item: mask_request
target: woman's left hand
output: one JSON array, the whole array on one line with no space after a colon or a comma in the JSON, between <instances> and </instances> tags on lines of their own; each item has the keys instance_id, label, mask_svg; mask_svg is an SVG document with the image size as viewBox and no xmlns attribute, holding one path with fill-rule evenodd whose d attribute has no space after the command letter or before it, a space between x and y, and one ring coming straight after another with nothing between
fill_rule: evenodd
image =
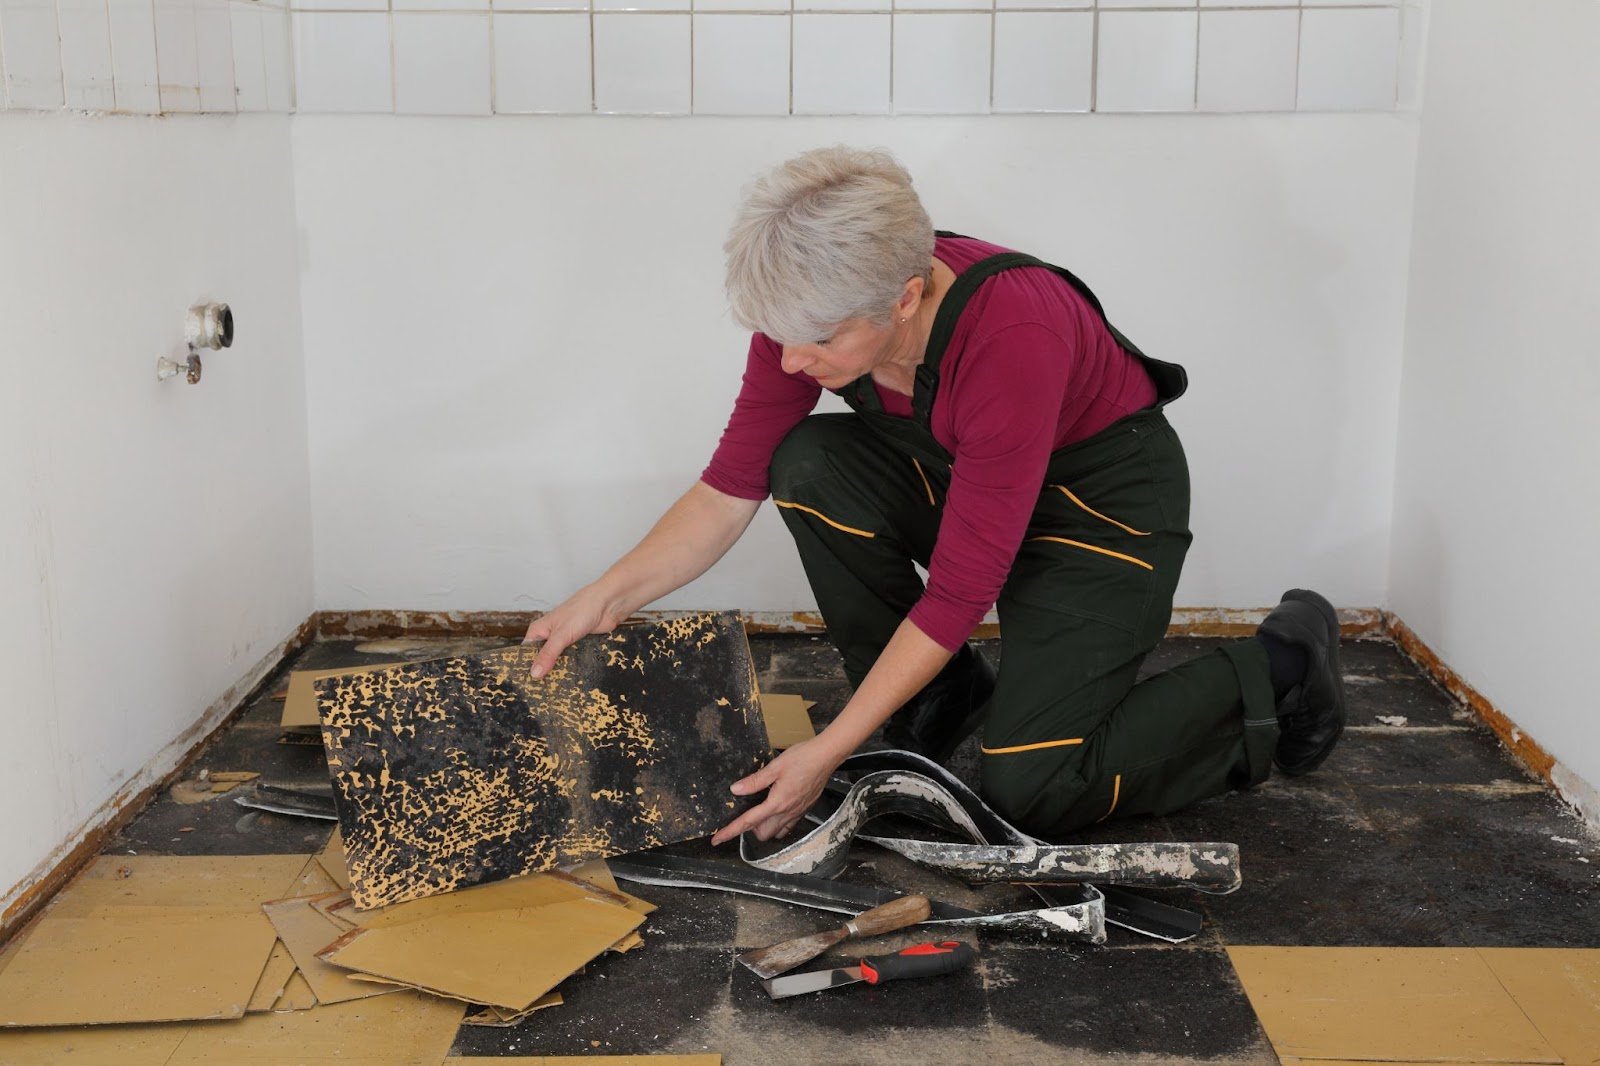
<instances>
[{"instance_id":1,"label":"woman's left hand","mask_svg":"<svg viewBox=\"0 0 1600 1066\"><path fill-rule=\"evenodd\" d=\"M746 796L766 789L768 794L762 802L716 832L711 842L716 845L736 838L744 832L753 830L759 839L766 840L785 835L817 800L832 772L844 759L834 754L830 747L817 738L801 742L788 748L760 770L734 783L730 788L735 795Z\"/></svg>"}]
</instances>

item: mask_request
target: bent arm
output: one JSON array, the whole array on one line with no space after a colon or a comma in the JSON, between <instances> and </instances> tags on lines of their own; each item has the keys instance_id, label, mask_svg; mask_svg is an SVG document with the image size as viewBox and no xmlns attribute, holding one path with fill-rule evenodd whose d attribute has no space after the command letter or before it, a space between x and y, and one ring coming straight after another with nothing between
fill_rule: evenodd
<instances>
[{"instance_id":1,"label":"bent arm","mask_svg":"<svg viewBox=\"0 0 1600 1066\"><path fill-rule=\"evenodd\" d=\"M534 678L544 675L564 648L588 633L608 632L639 608L693 581L724 555L746 530L762 502L728 495L698 481L667 510L641 542L592 583L530 624L525 641L545 641L532 669Z\"/></svg>"}]
</instances>

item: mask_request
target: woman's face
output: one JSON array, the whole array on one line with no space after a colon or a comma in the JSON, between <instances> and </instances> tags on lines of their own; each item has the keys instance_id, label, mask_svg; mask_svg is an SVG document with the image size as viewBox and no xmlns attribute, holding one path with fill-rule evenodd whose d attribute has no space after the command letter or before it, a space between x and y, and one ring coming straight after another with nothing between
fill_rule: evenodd
<instances>
[{"instance_id":1,"label":"woman's face","mask_svg":"<svg viewBox=\"0 0 1600 1066\"><path fill-rule=\"evenodd\" d=\"M887 362L891 353L894 334L892 327L878 327L866 319L856 318L842 323L829 338L815 343L783 346L781 365L786 373L803 373L813 378L825 388L837 389Z\"/></svg>"}]
</instances>

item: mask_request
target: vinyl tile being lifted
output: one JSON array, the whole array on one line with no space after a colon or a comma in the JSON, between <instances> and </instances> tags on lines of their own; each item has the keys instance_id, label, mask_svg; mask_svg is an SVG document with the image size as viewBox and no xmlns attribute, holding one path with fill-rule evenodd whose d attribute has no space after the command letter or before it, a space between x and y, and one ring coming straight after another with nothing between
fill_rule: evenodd
<instances>
[{"instance_id":1,"label":"vinyl tile being lifted","mask_svg":"<svg viewBox=\"0 0 1600 1066\"><path fill-rule=\"evenodd\" d=\"M316 686L354 900L362 909L414 899L467 886L707 835L736 816L741 807L728 786L760 767L769 754L749 648L736 614L696 615L582 639L565 652L546 678L530 679L534 648L518 646L480 656L420 663L319 681Z\"/></svg>"}]
</instances>

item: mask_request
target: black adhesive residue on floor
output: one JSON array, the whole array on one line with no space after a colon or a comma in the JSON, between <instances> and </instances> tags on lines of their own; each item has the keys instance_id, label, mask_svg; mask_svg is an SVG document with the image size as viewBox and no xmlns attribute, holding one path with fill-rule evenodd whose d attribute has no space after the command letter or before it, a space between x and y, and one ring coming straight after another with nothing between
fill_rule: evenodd
<instances>
[{"instance_id":1,"label":"black adhesive residue on floor","mask_svg":"<svg viewBox=\"0 0 1600 1066\"><path fill-rule=\"evenodd\" d=\"M1185 945L1169 945L1112 928L1104 948L1021 943L984 934L975 971L931 982L847 987L774 1004L735 958L736 952L830 927L832 916L761 899L697 890L628 886L660 907L641 927L646 946L623 955L607 954L561 986L566 1002L509 1029L462 1028L456 1055L579 1055L719 1052L727 1065L938 1062L945 1066L1054 1062L1276 1062L1225 953L1227 945L1600 947L1600 848L1573 814L1499 748L1497 741L1387 643L1357 641L1343 649L1351 727L1323 770L1300 779L1273 779L1254 791L1217 797L1175 815L1103 823L1084 840L1235 840L1241 848L1244 888L1222 898L1174 892L1161 897L1207 915L1204 933ZM218 854L309 852L322 848L332 824L243 810L225 796L187 807L162 796L107 848L107 853ZM306 649L207 750L198 765L215 770L254 770L276 783L326 784L321 749L277 743L280 703L269 696L295 670L395 661L396 654L361 655L353 642L324 642ZM850 693L832 648L821 638L779 635L750 641L761 690L813 699L818 728L839 712ZM868 845L857 845L844 878L963 900L966 889ZM1146 665L1151 673L1211 650L1219 640L1175 639L1162 644ZM976 782L977 746L969 740L952 761L959 775ZM897 933L872 946L890 950L926 937ZM675 847L703 858L717 853L698 840ZM824 958L845 966L848 948Z\"/></svg>"}]
</instances>

